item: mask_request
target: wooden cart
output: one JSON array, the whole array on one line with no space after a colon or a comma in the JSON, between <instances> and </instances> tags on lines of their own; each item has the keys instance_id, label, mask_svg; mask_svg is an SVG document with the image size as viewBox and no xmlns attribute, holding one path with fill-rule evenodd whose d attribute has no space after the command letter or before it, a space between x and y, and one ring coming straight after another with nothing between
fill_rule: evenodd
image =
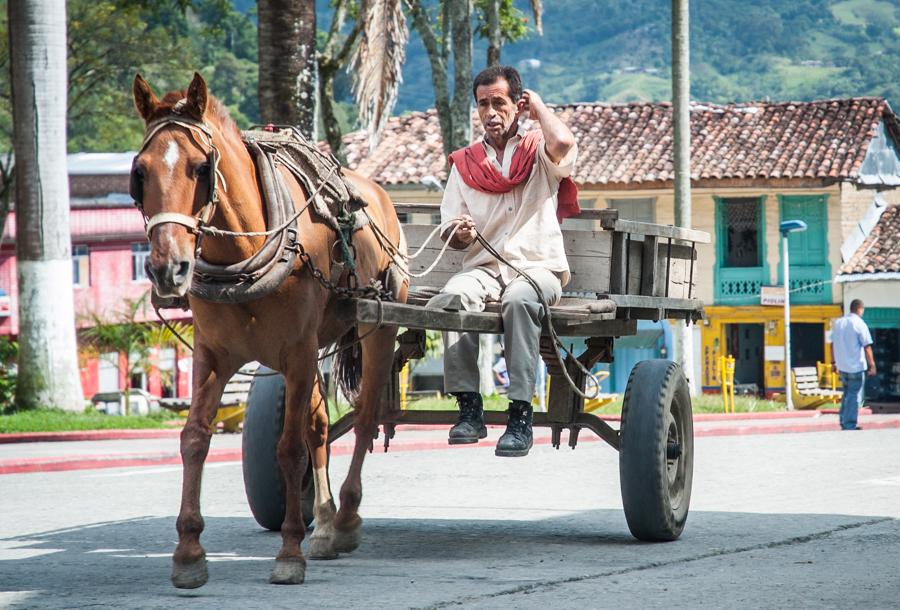
<instances>
[{"instance_id":1,"label":"wooden cart","mask_svg":"<svg viewBox=\"0 0 900 610\"><path fill-rule=\"evenodd\" d=\"M699 231L618 219L616 210L584 210L578 219L594 221L595 230L562 230L572 277L559 304L551 308L554 327L560 336L586 337L586 350L577 357L588 370L598 362L612 362L614 339L636 333L638 320L676 319L691 324L702 317L702 305L695 295L696 243L709 243L709 235ZM620 453L620 482L627 521L632 534L643 541L676 540L685 525L691 492L693 449L691 402L686 381L678 364L665 360L642 361L633 368L625 391L621 422L618 429L584 409L584 400L575 393L565 379L546 331L540 348L552 380L547 412L534 413L534 426L551 428L553 446L560 447L563 429L568 432L568 444L574 448L583 429L594 433ZM424 309L424 304L461 266L463 252L448 250L435 269L422 279L413 279L408 304L382 303L360 299L341 302L341 315L359 322L392 324L406 329L399 335L392 376L388 381L377 419L386 446L400 424L454 424L457 411L419 411L400 408L399 373L408 360L424 356L425 329L502 334L502 322L496 303L480 313ZM262 526L278 530L284 515L283 490L275 452L283 414L284 391L281 376L255 378L244 424L244 463L245 485L253 514ZM417 250L435 224L405 224L404 229L412 253ZM423 271L433 262L443 244L437 239L410 265L413 272ZM399 214L440 217L437 204L396 205ZM352 430L352 413L331 424L330 441ZM570 376L584 391L587 379L571 359L564 362ZM486 424L505 424L505 412L485 412ZM303 498L312 501L312 485Z\"/></svg>"}]
</instances>

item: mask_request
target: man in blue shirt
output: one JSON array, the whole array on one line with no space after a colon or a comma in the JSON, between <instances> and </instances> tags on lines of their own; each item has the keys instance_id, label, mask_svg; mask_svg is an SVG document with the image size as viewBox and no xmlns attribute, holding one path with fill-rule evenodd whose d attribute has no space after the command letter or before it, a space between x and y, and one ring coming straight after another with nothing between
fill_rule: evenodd
<instances>
[{"instance_id":1,"label":"man in blue shirt","mask_svg":"<svg viewBox=\"0 0 900 610\"><path fill-rule=\"evenodd\" d=\"M873 343L869 329L861 317L864 312L864 303L859 299L854 299L850 305L850 313L838 319L834 324L832 330L832 347L836 367L840 374L843 387L843 394L840 412L840 424L842 430L859 430L857 423L858 409L862 401L865 375L873 376L877 373L871 345Z\"/></svg>"}]
</instances>

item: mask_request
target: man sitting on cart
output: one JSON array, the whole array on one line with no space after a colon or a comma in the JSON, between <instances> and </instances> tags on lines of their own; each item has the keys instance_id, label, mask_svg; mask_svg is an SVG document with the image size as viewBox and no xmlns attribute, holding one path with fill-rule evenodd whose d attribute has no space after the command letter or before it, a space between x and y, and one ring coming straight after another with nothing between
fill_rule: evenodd
<instances>
[{"instance_id":1,"label":"man sitting on cart","mask_svg":"<svg viewBox=\"0 0 900 610\"><path fill-rule=\"evenodd\" d=\"M543 311L537 291L512 266L526 273L540 288L543 298L550 306L558 302L570 275L560 225L561 218L578 213L577 191L571 179L577 152L573 134L534 91L523 90L518 72L507 65L487 68L476 76L473 86L479 117L486 133L483 140L450 154L451 169L441 205L441 223L457 220L459 225L449 225L443 236L455 249L467 249L462 270L448 281L441 293L432 298L427 306L451 310L483 311L487 300L500 300L504 331L504 349L509 378L507 427L496 447L496 456L526 456L533 444L531 400L535 385ZM444 338L444 390L458 398L459 419L449 432L449 444L476 443L487 435L479 386L478 356L479 344L477 332L447 332ZM475 239L479 233L509 264L498 260ZM541 129L525 132L519 117L536 120Z\"/></svg>"}]
</instances>

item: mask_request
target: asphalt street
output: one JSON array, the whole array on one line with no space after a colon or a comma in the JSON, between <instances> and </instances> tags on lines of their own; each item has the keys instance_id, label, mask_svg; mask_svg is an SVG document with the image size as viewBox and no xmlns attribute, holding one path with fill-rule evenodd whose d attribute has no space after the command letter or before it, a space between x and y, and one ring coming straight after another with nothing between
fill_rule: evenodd
<instances>
[{"instance_id":1,"label":"asphalt street","mask_svg":"<svg viewBox=\"0 0 900 610\"><path fill-rule=\"evenodd\" d=\"M202 499L207 528L202 539L210 558L210 582L201 589L182 593L169 584L170 557L176 543L175 523L180 491L179 465L0 475L0 608L437 608L461 606L480 608L797 608L896 607L900 601L900 429L845 432L697 438L692 510L681 540L663 544L638 543L630 536L621 507L617 454L601 443L585 443L573 451L539 446L525 459L496 459L490 439L477 449L410 451L369 455L364 474L364 542L353 555L327 562L309 562L306 584L289 588L266 583L281 536L261 529L249 514L238 462L211 463L206 470ZM347 469L348 455L334 455L332 469L335 492ZM178 446L175 438L154 441L162 446Z\"/></svg>"}]
</instances>

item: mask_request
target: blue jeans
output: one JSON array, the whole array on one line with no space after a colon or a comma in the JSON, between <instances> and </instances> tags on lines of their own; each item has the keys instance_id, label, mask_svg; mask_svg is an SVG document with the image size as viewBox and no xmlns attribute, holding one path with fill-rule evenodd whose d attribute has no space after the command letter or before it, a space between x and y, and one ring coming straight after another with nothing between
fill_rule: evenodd
<instances>
[{"instance_id":1,"label":"blue jeans","mask_svg":"<svg viewBox=\"0 0 900 610\"><path fill-rule=\"evenodd\" d=\"M851 430L857 428L857 423L858 409L863 400L864 382L866 373L864 372L853 373L839 372L843 386L843 393L840 412L840 424L842 429L847 430Z\"/></svg>"}]
</instances>

